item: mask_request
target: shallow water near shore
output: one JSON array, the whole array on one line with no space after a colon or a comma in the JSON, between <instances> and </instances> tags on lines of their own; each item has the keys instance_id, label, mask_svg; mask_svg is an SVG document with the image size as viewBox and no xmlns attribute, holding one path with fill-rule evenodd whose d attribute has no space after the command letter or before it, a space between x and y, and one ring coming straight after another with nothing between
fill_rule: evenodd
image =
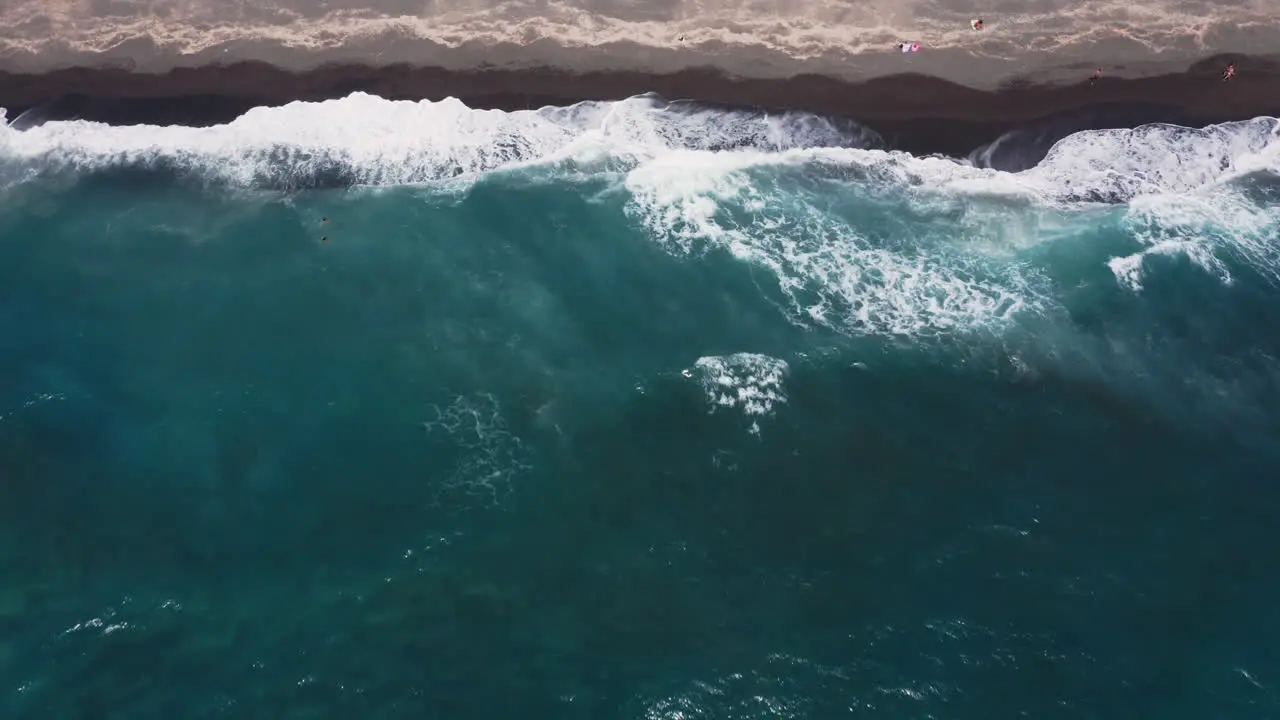
<instances>
[{"instance_id":1,"label":"shallow water near shore","mask_svg":"<svg viewBox=\"0 0 1280 720\"><path fill-rule=\"evenodd\" d=\"M219 128L121 128L71 121L0 132L0 414L0 706L6 717L349 717L815 718L871 714L895 717L1261 717L1278 711L1280 444L1280 138L1270 117L1197 131L1168 126L1073 134L1020 174L882 150L872 133L797 114L783 118L672 107L650 98L511 114L358 97L260 110Z\"/></svg>"}]
</instances>

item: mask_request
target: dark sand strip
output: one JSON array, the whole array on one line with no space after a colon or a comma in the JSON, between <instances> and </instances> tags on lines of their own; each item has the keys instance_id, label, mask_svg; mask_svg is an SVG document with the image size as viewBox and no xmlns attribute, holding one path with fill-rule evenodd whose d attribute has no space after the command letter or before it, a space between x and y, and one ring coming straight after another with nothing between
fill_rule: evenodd
<instances>
[{"instance_id":1,"label":"dark sand strip","mask_svg":"<svg viewBox=\"0 0 1280 720\"><path fill-rule=\"evenodd\" d=\"M978 90L924 75L898 75L854 83L810 74L785 80L733 78L713 69L692 69L670 74L631 72L572 73L556 70L487 70L463 72L428 67L335 65L295 73L257 62L175 69L159 75L112 68L73 68L37 74L0 73L0 107L6 108L11 122L32 109L18 124L76 118L119 124L179 124L201 126L228 122L252 107L340 98L358 90L390 99L420 100L456 97L472 108L511 110L595 100L614 100L652 91L670 100L686 99L727 106L806 111L829 116L855 119L881 133L891 146L915 153L962 155L1012 129L1045 123L1067 134L1082 129L1168 122L1191 126L1280 114L1280 67L1257 58L1220 56L1199 62L1184 72L1135 79L1103 78L1094 86L1087 81L1093 67L1081 66L1079 83L1059 85L1010 85L996 91ZM1231 82L1221 82L1221 70L1229 60L1235 62L1240 72Z\"/></svg>"}]
</instances>

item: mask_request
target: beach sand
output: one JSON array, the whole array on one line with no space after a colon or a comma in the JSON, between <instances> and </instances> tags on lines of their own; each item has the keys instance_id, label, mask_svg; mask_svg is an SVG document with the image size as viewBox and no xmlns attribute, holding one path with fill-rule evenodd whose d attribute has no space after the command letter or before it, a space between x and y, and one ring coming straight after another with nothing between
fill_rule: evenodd
<instances>
[{"instance_id":1,"label":"beach sand","mask_svg":"<svg viewBox=\"0 0 1280 720\"><path fill-rule=\"evenodd\" d=\"M656 92L666 98L803 110L864 120L903 147L945 152L1031 121L1087 109L1092 122L1123 124L1163 119L1194 124L1280 113L1279 0L1241 0L1234 2L1088 0L814 0L592 0L521 2L478 0L286 0L271 2L212 0L11 0L0 8L0 102L11 120L30 109L115 122L221 122L254 105L332 98L360 90L395 99L458 97L470 106L509 109ZM1234 58L1241 74L1229 84L1220 82L1221 67ZM893 47L899 41L919 41L923 51L904 55ZM1101 65L1103 80L1091 87L1087 77ZM968 25L978 15L987 25L980 33Z\"/></svg>"}]
</instances>

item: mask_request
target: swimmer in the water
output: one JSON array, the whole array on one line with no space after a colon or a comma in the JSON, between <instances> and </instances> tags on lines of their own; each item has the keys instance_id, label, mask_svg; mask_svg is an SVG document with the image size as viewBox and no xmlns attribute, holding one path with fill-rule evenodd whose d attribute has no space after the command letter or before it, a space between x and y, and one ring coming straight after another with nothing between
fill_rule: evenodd
<instances>
[{"instance_id":1,"label":"swimmer in the water","mask_svg":"<svg viewBox=\"0 0 1280 720\"><path fill-rule=\"evenodd\" d=\"M973 30L980 31L984 29L984 24L982 18L979 18L971 20L971 26Z\"/></svg>"}]
</instances>

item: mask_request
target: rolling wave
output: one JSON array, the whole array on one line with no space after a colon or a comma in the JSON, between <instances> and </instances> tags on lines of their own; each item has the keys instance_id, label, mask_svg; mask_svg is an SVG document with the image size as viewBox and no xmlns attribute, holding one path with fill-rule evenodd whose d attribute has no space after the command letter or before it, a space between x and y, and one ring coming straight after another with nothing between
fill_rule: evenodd
<instances>
[{"instance_id":1,"label":"rolling wave","mask_svg":"<svg viewBox=\"0 0 1280 720\"><path fill-rule=\"evenodd\" d=\"M0 177L10 183L42 175L126 167L175 171L233 185L287 189L357 184L384 185L432 183L557 160L589 161L607 157L632 167L677 151L752 152L758 164L806 162L842 166L867 180L991 192L1019 191L1071 202L1125 202L1139 195L1188 192L1242 173L1280 171L1280 125L1273 117L1223 124L1201 130L1157 124L1122 130L1086 130L1056 141L1042 161L1025 171L1011 173L975 166L972 161L917 157L887 150L882 137L854 122L795 112L776 114L715 108L688 102L668 102L653 95L524 111L473 110L454 98L435 102L388 101L362 92L337 100L256 108L228 124L206 128L107 125L83 121L55 121L18 131L10 122L0 127Z\"/></svg>"},{"instance_id":2,"label":"rolling wave","mask_svg":"<svg viewBox=\"0 0 1280 720\"><path fill-rule=\"evenodd\" d=\"M631 222L673 254L720 252L771 271L790 319L848 334L934 335L1006 324L1024 316L1051 312L1062 303L1052 273L1029 257L1035 248L1086 233L1089 223L1106 222L1127 232L1132 244L1102 260L1123 289L1141 293L1148 260L1180 254L1224 283L1232 282L1231 262L1243 262L1278 280L1275 203L1257 195L1280 170L1280 121L1270 117L1194 129L1165 124L1073 132L1052 145L1037 164L1015 173L990 168L993 146L968 159L916 156L886 149L883 138L856 123L806 114L732 110L647 96L513 112L474 110L455 100L407 102L356 93L342 99L254 109L229 124L205 128L107 125L82 121L52 121L22 130L0 125L0 184L6 187L125 171L159 172L212 186L285 190L327 187L411 185L452 192L506 176L552 182L587 180L621 190Z\"/></svg>"}]
</instances>

